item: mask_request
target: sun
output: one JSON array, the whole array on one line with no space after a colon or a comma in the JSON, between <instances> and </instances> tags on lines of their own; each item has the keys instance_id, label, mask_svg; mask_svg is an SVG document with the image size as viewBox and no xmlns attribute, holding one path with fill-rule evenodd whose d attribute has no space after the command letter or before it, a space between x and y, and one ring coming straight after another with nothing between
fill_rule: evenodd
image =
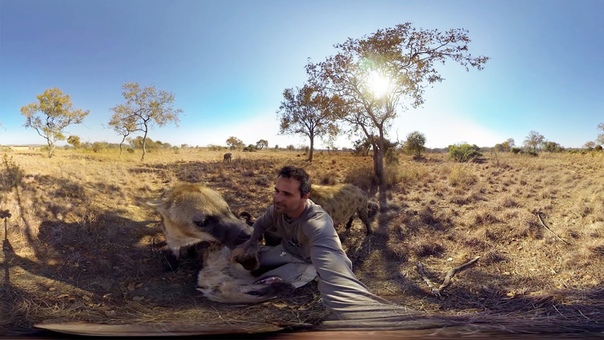
<instances>
[{"instance_id":1,"label":"sun","mask_svg":"<svg viewBox=\"0 0 604 340\"><path fill-rule=\"evenodd\" d=\"M390 89L391 85L390 78L386 76L382 73L377 71L371 71L368 78L368 84L369 88L375 97L381 97L387 93Z\"/></svg>"}]
</instances>

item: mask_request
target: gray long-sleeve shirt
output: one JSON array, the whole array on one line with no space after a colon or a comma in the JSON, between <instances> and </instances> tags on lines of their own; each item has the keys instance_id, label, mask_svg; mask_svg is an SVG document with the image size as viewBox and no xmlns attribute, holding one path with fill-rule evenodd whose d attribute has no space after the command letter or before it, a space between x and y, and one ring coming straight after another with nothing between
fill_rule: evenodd
<instances>
[{"instance_id":1,"label":"gray long-sleeve shirt","mask_svg":"<svg viewBox=\"0 0 604 340\"><path fill-rule=\"evenodd\" d=\"M323 303L336 319L355 319L371 317L378 317L382 315L408 311L404 307L395 305L371 293L367 287L357 279L352 270L352 264L343 249L338 235L334 227L332 219L321 207L307 199L306 208L300 217L290 221L285 215L275 212L274 206L269 207L265 213L257 219L253 226L252 242L257 241L266 230L270 230L282 237L282 245L287 252L300 259L313 264L319 278L318 288L323 298Z\"/></svg>"}]
</instances>

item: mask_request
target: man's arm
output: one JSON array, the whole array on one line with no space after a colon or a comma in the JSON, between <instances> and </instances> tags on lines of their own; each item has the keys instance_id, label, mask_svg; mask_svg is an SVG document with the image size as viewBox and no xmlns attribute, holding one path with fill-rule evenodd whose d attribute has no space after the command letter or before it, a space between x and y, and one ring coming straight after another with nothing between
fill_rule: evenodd
<instances>
[{"instance_id":1,"label":"man's arm","mask_svg":"<svg viewBox=\"0 0 604 340\"><path fill-rule=\"evenodd\" d=\"M324 219L316 218L308 221L305 231L310 241L310 250L311 260L317 272L319 279L318 288L326 308L332 312L334 317L338 319L356 319L396 315L406 310L404 307L395 305L384 299L370 292L364 284L358 280L352 270L352 263L343 250L338 236L332 226L326 225L332 222Z\"/></svg>"},{"instance_id":2,"label":"man's arm","mask_svg":"<svg viewBox=\"0 0 604 340\"><path fill-rule=\"evenodd\" d=\"M255 221L252 227L253 231L251 236L249 240L240 245L231 251L229 255L229 260L232 262L237 262L242 263L242 261L249 261L249 257L256 256L260 248L260 240L265 231L271 223L272 217L272 206L266 212Z\"/></svg>"}]
</instances>

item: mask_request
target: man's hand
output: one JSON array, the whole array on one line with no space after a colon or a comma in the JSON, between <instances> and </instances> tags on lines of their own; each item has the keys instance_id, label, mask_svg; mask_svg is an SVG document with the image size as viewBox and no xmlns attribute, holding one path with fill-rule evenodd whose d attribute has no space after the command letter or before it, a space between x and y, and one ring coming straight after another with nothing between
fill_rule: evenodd
<instances>
[{"instance_id":1,"label":"man's hand","mask_svg":"<svg viewBox=\"0 0 604 340\"><path fill-rule=\"evenodd\" d=\"M259 265L259 261L257 255L258 251L258 247L252 246L246 243L232 250L229 255L229 262L235 262L239 263L247 270L253 270L258 269Z\"/></svg>"},{"instance_id":2,"label":"man's hand","mask_svg":"<svg viewBox=\"0 0 604 340\"><path fill-rule=\"evenodd\" d=\"M247 252L245 248L245 245L241 245L230 251L229 258L228 258L230 262L238 262L237 259L245 255Z\"/></svg>"}]
</instances>

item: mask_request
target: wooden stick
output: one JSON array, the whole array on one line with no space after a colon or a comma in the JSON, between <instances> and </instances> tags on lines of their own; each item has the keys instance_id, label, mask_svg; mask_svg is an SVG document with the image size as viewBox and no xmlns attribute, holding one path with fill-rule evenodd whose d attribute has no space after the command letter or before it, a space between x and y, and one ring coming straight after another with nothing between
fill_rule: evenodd
<instances>
[{"instance_id":1,"label":"wooden stick","mask_svg":"<svg viewBox=\"0 0 604 340\"><path fill-rule=\"evenodd\" d=\"M440 290L436 288L426 275L423 267L422 263L418 261L417 264L417 268L422 278L426 283L431 290L434 295L442 299L442 297L440 293Z\"/></svg>"},{"instance_id":2,"label":"wooden stick","mask_svg":"<svg viewBox=\"0 0 604 340\"><path fill-rule=\"evenodd\" d=\"M465 269L476 262L480 257L481 256L478 256L473 259L459 266L448 271L448 272L443 282L438 289L440 291L444 289L448 286L450 285L451 278L459 272Z\"/></svg>"},{"instance_id":3,"label":"wooden stick","mask_svg":"<svg viewBox=\"0 0 604 340\"><path fill-rule=\"evenodd\" d=\"M450 285L452 279L457 273L462 271L477 262L480 257L479 255L473 259L457 267L453 268L447 272L446 276L441 285L437 289L434 285L428 278L426 275L422 264L418 260L417 265L418 271L423 279L431 290L434 295L440 299L442 299L442 295L441 292Z\"/></svg>"},{"instance_id":4,"label":"wooden stick","mask_svg":"<svg viewBox=\"0 0 604 340\"><path fill-rule=\"evenodd\" d=\"M556 238L569 245L571 244L565 240L561 238L545 224L541 216L541 212L536 212L536 216L537 215L540 222L545 228L553 234Z\"/></svg>"}]
</instances>

